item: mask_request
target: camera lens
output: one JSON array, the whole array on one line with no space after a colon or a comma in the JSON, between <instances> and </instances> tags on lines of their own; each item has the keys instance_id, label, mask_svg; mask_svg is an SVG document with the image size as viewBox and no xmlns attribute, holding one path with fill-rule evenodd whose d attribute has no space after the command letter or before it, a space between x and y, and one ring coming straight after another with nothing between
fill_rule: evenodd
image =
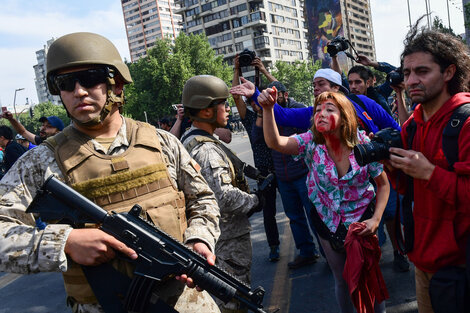
<instances>
[{"instance_id":1,"label":"camera lens","mask_svg":"<svg viewBox=\"0 0 470 313\"><path fill-rule=\"evenodd\" d=\"M398 71L393 71L389 73L388 72L386 79L390 84L390 85L395 86L399 85L400 83L404 81L404 77L402 73Z\"/></svg>"},{"instance_id":2,"label":"camera lens","mask_svg":"<svg viewBox=\"0 0 470 313\"><path fill-rule=\"evenodd\" d=\"M354 146L354 154L357 162L361 167L373 162L375 162L389 158L389 146L385 144L381 143L373 142L368 142L370 143L361 144Z\"/></svg>"}]
</instances>

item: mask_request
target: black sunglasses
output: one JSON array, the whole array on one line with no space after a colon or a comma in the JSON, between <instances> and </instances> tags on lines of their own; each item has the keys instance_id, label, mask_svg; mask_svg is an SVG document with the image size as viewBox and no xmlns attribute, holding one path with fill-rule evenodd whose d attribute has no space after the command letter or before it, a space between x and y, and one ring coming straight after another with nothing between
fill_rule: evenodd
<instances>
[{"instance_id":1,"label":"black sunglasses","mask_svg":"<svg viewBox=\"0 0 470 313\"><path fill-rule=\"evenodd\" d=\"M213 102L212 103L210 106L218 106L219 104L223 104L223 103L225 104L225 108L228 108L230 106L228 101L225 98L224 100L218 101L217 100Z\"/></svg>"},{"instance_id":2,"label":"black sunglasses","mask_svg":"<svg viewBox=\"0 0 470 313\"><path fill-rule=\"evenodd\" d=\"M60 74L54 77L54 82L57 87L60 91L66 91L70 92L74 90L76 82L77 82L82 86L86 88L91 88L101 83L105 83L109 77L109 73L108 69L104 68L94 68L91 69L63 74Z\"/></svg>"}]
</instances>

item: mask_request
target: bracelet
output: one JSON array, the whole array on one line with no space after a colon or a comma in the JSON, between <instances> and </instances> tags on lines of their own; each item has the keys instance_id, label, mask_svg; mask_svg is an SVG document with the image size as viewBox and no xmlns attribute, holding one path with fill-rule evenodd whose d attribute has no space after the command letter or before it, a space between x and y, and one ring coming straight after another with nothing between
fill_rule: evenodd
<instances>
[{"instance_id":1,"label":"bracelet","mask_svg":"<svg viewBox=\"0 0 470 313\"><path fill-rule=\"evenodd\" d=\"M263 118L263 115L259 113L257 113L257 117L262 118Z\"/></svg>"}]
</instances>

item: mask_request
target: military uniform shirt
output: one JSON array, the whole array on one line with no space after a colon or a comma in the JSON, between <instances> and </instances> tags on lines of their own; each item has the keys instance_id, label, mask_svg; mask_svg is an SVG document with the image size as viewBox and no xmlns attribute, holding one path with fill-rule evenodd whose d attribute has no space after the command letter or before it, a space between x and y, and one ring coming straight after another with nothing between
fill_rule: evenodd
<instances>
[{"instance_id":1,"label":"military uniform shirt","mask_svg":"<svg viewBox=\"0 0 470 313\"><path fill-rule=\"evenodd\" d=\"M226 156L222 149L216 143L210 142L205 142L196 146L190 153L193 158L198 162L201 167L201 172L204 177L215 194L220 210L221 217L220 222L221 235L220 240L234 238L249 233L251 228L249 221L246 215L252 208L258 205L258 199L256 195L247 193L232 185L232 172ZM185 139L184 144L188 144L196 136L191 136ZM197 129L193 125L188 132Z\"/></svg>"}]
</instances>

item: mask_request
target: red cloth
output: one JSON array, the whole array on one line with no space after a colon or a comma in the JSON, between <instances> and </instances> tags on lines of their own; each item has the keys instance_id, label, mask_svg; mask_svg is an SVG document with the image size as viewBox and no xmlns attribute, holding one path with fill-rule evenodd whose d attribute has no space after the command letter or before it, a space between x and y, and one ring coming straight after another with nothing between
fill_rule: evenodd
<instances>
[{"instance_id":1,"label":"red cloth","mask_svg":"<svg viewBox=\"0 0 470 313\"><path fill-rule=\"evenodd\" d=\"M374 312L374 302L380 303L389 297L387 289L379 266L379 262L381 255L381 251L379 246L377 237L375 235L363 236L358 235L366 226L362 223L357 222L350 225L345 241L346 256L346 261L343 272L343 277L349 286L349 290L352 301L358 313Z\"/></svg>"},{"instance_id":2,"label":"red cloth","mask_svg":"<svg viewBox=\"0 0 470 313\"><path fill-rule=\"evenodd\" d=\"M414 179L414 248L408 255L410 259L420 270L433 273L443 266L465 264L465 245L470 233L470 118L466 121L459 135L459 161L454 164L455 172L448 171L448 163L442 151L442 133L454 110L459 106L466 103L470 103L470 93L458 93L450 98L427 122L423 120L423 107L419 104L413 113L417 128L412 147L407 147L407 137L406 128L410 121L407 121L402 128L402 136L405 148L421 152L430 162L436 166L429 181ZM402 182L399 187L404 187L406 183Z\"/></svg>"}]
</instances>

